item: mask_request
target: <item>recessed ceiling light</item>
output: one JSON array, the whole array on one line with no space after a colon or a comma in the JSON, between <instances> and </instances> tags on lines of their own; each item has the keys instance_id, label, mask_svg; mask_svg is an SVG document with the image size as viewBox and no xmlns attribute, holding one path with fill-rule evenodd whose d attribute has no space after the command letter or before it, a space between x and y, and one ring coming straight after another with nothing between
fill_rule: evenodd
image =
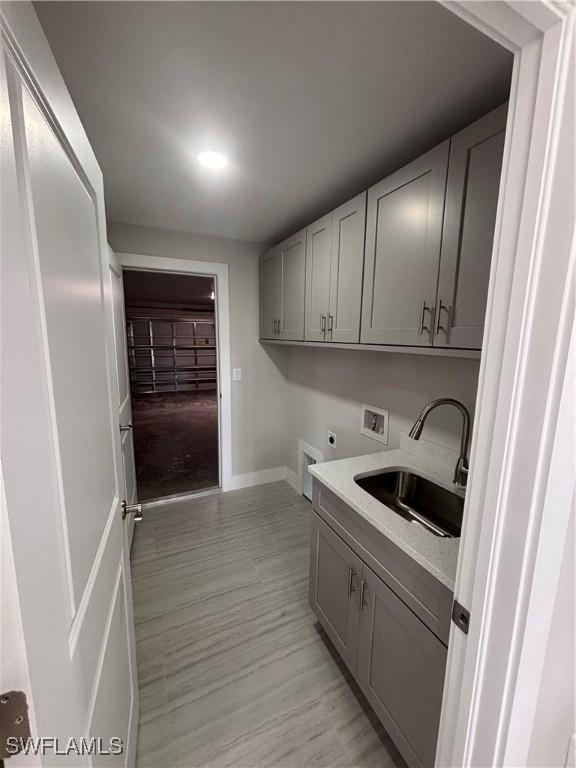
<instances>
[{"instance_id":1,"label":"recessed ceiling light","mask_svg":"<svg viewBox=\"0 0 576 768\"><path fill-rule=\"evenodd\" d=\"M198 161L206 167L213 169L221 169L227 166L228 162L227 158L219 152L211 151L206 151L198 154Z\"/></svg>"}]
</instances>

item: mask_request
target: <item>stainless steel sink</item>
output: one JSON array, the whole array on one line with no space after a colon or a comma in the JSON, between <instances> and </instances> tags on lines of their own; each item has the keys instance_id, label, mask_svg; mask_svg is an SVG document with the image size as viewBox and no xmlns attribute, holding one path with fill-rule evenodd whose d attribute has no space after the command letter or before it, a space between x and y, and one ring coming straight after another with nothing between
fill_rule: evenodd
<instances>
[{"instance_id":1,"label":"stainless steel sink","mask_svg":"<svg viewBox=\"0 0 576 768\"><path fill-rule=\"evenodd\" d=\"M447 538L459 537L461 532L464 498L408 470L396 469L365 476L357 476L354 481L372 496L409 521L420 524L435 535Z\"/></svg>"}]
</instances>

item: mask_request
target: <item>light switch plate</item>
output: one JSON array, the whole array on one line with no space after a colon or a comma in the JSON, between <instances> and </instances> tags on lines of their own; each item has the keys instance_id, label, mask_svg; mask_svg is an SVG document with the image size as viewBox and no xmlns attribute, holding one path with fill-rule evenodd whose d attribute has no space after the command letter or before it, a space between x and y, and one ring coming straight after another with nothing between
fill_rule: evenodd
<instances>
[{"instance_id":1,"label":"light switch plate","mask_svg":"<svg viewBox=\"0 0 576 768\"><path fill-rule=\"evenodd\" d=\"M240 381L241 379L241 368L233 368L233 380L236 381Z\"/></svg>"}]
</instances>

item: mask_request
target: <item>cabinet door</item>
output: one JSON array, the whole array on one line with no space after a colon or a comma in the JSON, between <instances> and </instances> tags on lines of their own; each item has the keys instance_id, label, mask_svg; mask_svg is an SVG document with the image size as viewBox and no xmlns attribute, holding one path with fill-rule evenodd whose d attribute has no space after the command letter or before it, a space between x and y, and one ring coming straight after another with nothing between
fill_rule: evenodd
<instances>
[{"instance_id":1,"label":"cabinet door","mask_svg":"<svg viewBox=\"0 0 576 768\"><path fill-rule=\"evenodd\" d=\"M281 308L279 338L287 340L304 340L305 266L306 228L285 241L279 246L281 262Z\"/></svg>"},{"instance_id":2,"label":"cabinet door","mask_svg":"<svg viewBox=\"0 0 576 768\"><path fill-rule=\"evenodd\" d=\"M363 603L360 616L357 679L364 693L400 751L410 766L432 768L434 763L442 700L447 649L420 620L365 564L363 570Z\"/></svg>"},{"instance_id":3,"label":"cabinet door","mask_svg":"<svg viewBox=\"0 0 576 768\"><path fill-rule=\"evenodd\" d=\"M438 311L434 346L480 349L482 342L498 197L506 124L507 103L456 134L451 141L438 295Z\"/></svg>"},{"instance_id":4,"label":"cabinet door","mask_svg":"<svg viewBox=\"0 0 576 768\"><path fill-rule=\"evenodd\" d=\"M277 338L279 326L281 306L281 261L279 248L275 247L262 256L260 264L260 337L266 339Z\"/></svg>"},{"instance_id":5,"label":"cabinet door","mask_svg":"<svg viewBox=\"0 0 576 768\"><path fill-rule=\"evenodd\" d=\"M353 673L355 669L358 632L359 608L359 585L362 569L362 562L357 556L323 521L314 511L312 517L310 574L310 605L342 658Z\"/></svg>"},{"instance_id":6,"label":"cabinet door","mask_svg":"<svg viewBox=\"0 0 576 768\"><path fill-rule=\"evenodd\" d=\"M305 339L309 341L325 341L328 318L330 285L330 273L332 238L332 215L328 214L307 228L306 245L306 295L305 318Z\"/></svg>"},{"instance_id":7,"label":"cabinet door","mask_svg":"<svg viewBox=\"0 0 576 768\"><path fill-rule=\"evenodd\" d=\"M366 191L334 210L332 217L332 245L330 291L330 305L327 337L334 342L355 343L359 342L364 254L366 219Z\"/></svg>"},{"instance_id":8,"label":"cabinet door","mask_svg":"<svg viewBox=\"0 0 576 768\"><path fill-rule=\"evenodd\" d=\"M366 343L429 346L431 342L440 252L449 142L446 141L368 190L365 264L363 292L361 341Z\"/></svg>"}]
</instances>

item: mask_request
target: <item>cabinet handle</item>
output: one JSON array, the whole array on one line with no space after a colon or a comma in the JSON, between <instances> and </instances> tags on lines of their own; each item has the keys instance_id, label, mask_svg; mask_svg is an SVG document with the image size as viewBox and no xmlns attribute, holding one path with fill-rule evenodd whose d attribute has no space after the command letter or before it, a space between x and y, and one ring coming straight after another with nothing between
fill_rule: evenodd
<instances>
[{"instance_id":1,"label":"cabinet handle","mask_svg":"<svg viewBox=\"0 0 576 768\"><path fill-rule=\"evenodd\" d=\"M361 583L360 604L360 610L364 610L363 609L366 604L364 599L365 595L366 586L366 582L363 578Z\"/></svg>"},{"instance_id":2,"label":"cabinet handle","mask_svg":"<svg viewBox=\"0 0 576 768\"><path fill-rule=\"evenodd\" d=\"M329 321L328 324L328 331L330 334L330 338L332 341L333 329L333 325L334 317L331 313L328 316Z\"/></svg>"},{"instance_id":3,"label":"cabinet handle","mask_svg":"<svg viewBox=\"0 0 576 768\"><path fill-rule=\"evenodd\" d=\"M452 306L444 304L440 298L437 312L436 321L435 334L438 335L440 331L444 331L448 342L450 330L452 322ZM447 313L446 326L444 328L441 324L441 313L443 309Z\"/></svg>"},{"instance_id":4,"label":"cabinet handle","mask_svg":"<svg viewBox=\"0 0 576 768\"><path fill-rule=\"evenodd\" d=\"M326 331L326 315L322 313L321 316L321 331L323 334L325 339Z\"/></svg>"},{"instance_id":5,"label":"cabinet handle","mask_svg":"<svg viewBox=\"0 0 576 768\"><path fill-rule=\"evenodd\" d=\"M356 574L355 575L355 571L351 568L349 568L348 575L348 588L347 593L349 598L351 597L352 593L356 591L356 589L353 583L354 578Z\"/></svg>"},{"instance_id":6,"label":"cabinet handle","mask_svg":"<svg viewBox=\"0 0 576 768\"><path fill-rule=\"evenodd\" d=\"M425 299L422 303L421 308L420 314L419 325L418 329L419 335L422 335L425 330L430 332L430 328L424 324L424 318L426 312L432 312L431 308L427 306Z\"/></svg>"}]
</instances>

